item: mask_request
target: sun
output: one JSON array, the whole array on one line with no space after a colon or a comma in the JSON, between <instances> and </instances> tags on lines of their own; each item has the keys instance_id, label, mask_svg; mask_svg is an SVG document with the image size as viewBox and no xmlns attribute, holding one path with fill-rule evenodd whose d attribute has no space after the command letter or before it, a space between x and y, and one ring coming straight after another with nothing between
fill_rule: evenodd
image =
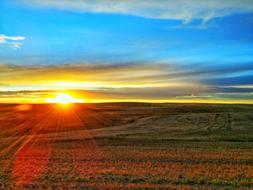
<instances>
[{"instance_id":1,"label":"sun","mask_svg":"<svg viewBox=\"0 0 253 190\"><path fill-rule=\"evenodd\" d=\"M82 103L85 101L78 99L77 99L69 95L69 94L62 93L60 94L54 98L50 98L46 99L46 102L49 103L56 103L66 105L72 103Z\"/></svg>"}]
</instances>

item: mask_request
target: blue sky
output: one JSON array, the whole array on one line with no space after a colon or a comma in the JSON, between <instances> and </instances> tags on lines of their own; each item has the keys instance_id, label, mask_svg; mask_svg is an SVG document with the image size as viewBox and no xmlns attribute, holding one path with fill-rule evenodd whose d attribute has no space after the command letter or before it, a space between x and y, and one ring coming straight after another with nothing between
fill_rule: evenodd
<instances>
[{"instance_id":1,"label":"blue sky","mask_svg":"<svg viewBox=\"0 0 253 190\"><path fill-rule=\"evenodd\" d=\"M117 87L117 93L133 99L138 96L144 99L157 99L186 98L211 97L211 99L231 99L240 101L246 97L247 101L253 99L253 4L250 0L234 1L210 0L202 1L198 0L192 1L180 0L176 2L170 1L159 1L145 0L135 1L97 0L93 1L83 0L72 1L64 0L33 0L3 0L0 4L1 17L0 22L0 70L0 91L19 90L52 90L56 85L46 84L46 77L52 78L53 74L64 68L66 79L62 79L56 82L78 83L78 90L88 90L105 91L105 87L111 94ZM159 88L161 96L155 96L148 92L155 88ZM97 83L94 88L81 85L85 83ZM94 74L100 76L84 78L83 74ZM179 92L176 96L170 92L175 90ZM58 79L54 76L51 82ZM71 75L71 81L66 81ZM33 74L34 69L39 72ZM65 88L72 88L67 84ZM125 76L121 79L118 75ZM31 79L36 84L31 84ZM194 91L190 89L197 87ZM135 84L132 78L136 79Z\"/></svg>"}]
</instances>

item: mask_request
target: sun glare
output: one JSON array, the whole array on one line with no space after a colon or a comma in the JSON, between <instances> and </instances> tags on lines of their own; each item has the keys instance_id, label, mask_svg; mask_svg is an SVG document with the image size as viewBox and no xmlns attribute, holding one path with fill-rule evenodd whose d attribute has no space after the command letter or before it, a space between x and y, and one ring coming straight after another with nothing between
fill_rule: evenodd
<instances>
[{"instance_id":1,"label":"sun glare","mask_svg":"<svg viewBox=\"0 0 253 190\"><path fill-rule=\"evenodd\" d=\"M60 94L54 98L49 98L45 101L48 103L53 103L64 104L64 105L72 103L83 103L83 101L79 99L74 98L71 96L67 94L63 93L61 94Z\"/></svg>"}]
</instances>

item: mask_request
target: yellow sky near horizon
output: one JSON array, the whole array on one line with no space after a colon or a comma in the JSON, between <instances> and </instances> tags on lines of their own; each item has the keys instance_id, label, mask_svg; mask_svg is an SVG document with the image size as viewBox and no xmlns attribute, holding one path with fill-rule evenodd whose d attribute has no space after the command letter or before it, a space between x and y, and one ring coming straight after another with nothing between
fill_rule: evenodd
<instances>
[{"instance_id":1,"label":"yellow sky near horizon","mask_svg":"<svg viewBox=\"0 0 253 190\"><path fill-rule=\"evenodd\" d=\"M0 75L0 103L45 103L47 98L54 98L59 93L63 93L67 91L76 98L81 99L87 102L155 102L159 103L163 102L182 103L251 103L251 94L247 92L245 97L245 93L240 90L251 89L251 86L228 86L218 87L202 83L200 79L209 74L204 72L195 74L190 71L180 72L172 65L168 65L158 64L154 65L150 64L128 65L105 65L103 64L94 66L87 64L68 64L64 65L48 65L38 66L32 65L28 66L20 65L0 65L1 74Z\"/></svg>"},{"instance_id":2,"label":"yellow sky near horizon","mask_svg":"<svg viewBox=\"0 0 253 190\"><path fill-rule=\"evenodd\" d=\"M62 95L65 96L65 95L70 97L70 103L96 103L119 102L133 102L154 103L199 103L222 104L253 104L251 100L234 100L212 99L205 99L197 97L193 95L183 98L158 99L149 99L145 98L139 99L134 98L132 99L121 97L110 99L110 97L105 95L102 96L96 95L96 93L75 91L71 90L67 91L51 91L50 92L44 91L37 92L33 91L28 91L24 94L21 92L12 92L12 95L2 96L0 94L0 103L5 103L28 104L32 104L57 103L57 98Z\"/></svg>"}]
</instances>

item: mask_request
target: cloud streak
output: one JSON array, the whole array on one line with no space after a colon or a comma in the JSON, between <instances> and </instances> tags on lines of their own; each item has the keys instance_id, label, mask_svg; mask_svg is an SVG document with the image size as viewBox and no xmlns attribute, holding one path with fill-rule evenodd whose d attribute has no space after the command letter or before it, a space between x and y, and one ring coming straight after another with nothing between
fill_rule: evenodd
<instances>
[{"instance_id":1,"label":"cloud streak","mask_svg":"<svg viewBox=\"0 0 253 190\"><path fill-rule=\"evenodd\" d=\"M183 83L179 80L171 82L160 82L159 77L176 69L171 66L162 64L145 64L141 63L121 64L73 64L51 65L16 65L4 64L0 65L0 70L2 71L0 74L0 79L2 84L15 85L28 85L32 84L49 85L47 86L54 85L67 86L75 88L80 84L79 88L88 86L84 84L91 84L91 86L95 86L103 88L110 87L116 88L119 87L143 87L168 86ZM9 78L14 79L10 81Z\"/></svg>"},{"instance_id":2,"label":"cloud streak","mask_svg":"<svg viewBox=\"0 0 253 190\"><path fill-rule=\"evenodd\" d=\"M193 66L190 67L184 64L162 63L154 63L134 62L132 63L98 63L94 64L90 63L45 65L24 65L0 64L0 78L1 84L12 85L25 85L36 84L51 85L56 84L62 86L76 87L80 88L84 87L95 86L103 88L110 87L116 88L119 87L146 87L144 88L155 87L179 86L183 84L186 86L191 86L191 84L219 86L236 85L245 84L249 85L252 83L251 76L246 76L242 73L253 71L253 66L251 62L247 62L245 63L224 65L220 67L203 63L197 67ZM239 77L234 77L235 74Z\"/></svg>"},{"instance_id":3,"label":"cloud streak","mask_svg":"<svg viewBox=\"0 0 253 190\"><path fill-rule=\"evenodd\" d=\"M5 45L15 48L13 49L17 49L21 47L22 43L22 41L23 41L27 38L23 36L9 36L2 34L0 34L0 45Z\"/></svg>"},{"instance_id":4,"label":"cloud streak","mask_svg":"<svg viewBox=\"0 0 253 190\"><path fill-rule=\"evenodd\" d=\"M224 89L228 86L243 85L252 85L252 76L245 75L253 70L253 62L227 64L217 63L196 63L191 65L180 63L167 63L151 62L142 62L120 63L78 63L66 64L44 65L24 65L0 64L0 90L4 91L13 90L53 90L57 89L96 90L105 91L110 90L116 93L129 91L137 97L140 91L147 95L155 97L162 95L167 97L184 95L188 96L192 94L228 92ZM248 89L239 88L238 92L252 92Z\"/></svg>"},{"instance_id":5,"label":"cloud streak","mask_svg":"<svg viewBox=\"0 0 253 190\"><path fill-rule=\"evenodd\" d=\"M108 64L90 64L86 63L74 64L48 65L12 65L10 64L0 65L0 82L0 92L16 91L25 90L38 92L38 90L78 90L85 97L109 100L142 99L162 100L171 99L189 99L194 100L203 99L213 100L219 93L229 94L236 93L241 95L241 97L251 97L252 89L241 86L229 86L227 85L243 84L239 82L235 84L219 78L229 75L236 75L253 70L252 63L244 63L243 66L235 64L234 66L230 65L217 68L218 67L203 66L191 68L172 64L154 64L140 62L142 63ZM13 97L18 97L22 95L14 93ZM247 77L248 84L252 82ZM33 93L25 97L30 97L34 95ZM233 81L238 79L236 77Z\"/></svg>"},{"instance_id":6,"label":"cloud streak","mask_svg":"<svg viewBox=\"0 0 253 190\"><path fill-rule=\"evenodd\" d=\"M185 23L187 23L194 19L200 19L204 22L210 21L210 19L243 12L253 11L253 5L252 0L196 0L192 1L186 0L179 0L175 1L169 0L159 0L161 1L153 0L96 0L92 1L88 0L74 0L76 1L68 0L16 0L26 4L32 6L61 9L81 12L102 13L122 14L138 16L147 18L160 19L170 19L181 20Z\"/></svg>"}]
</instances>

